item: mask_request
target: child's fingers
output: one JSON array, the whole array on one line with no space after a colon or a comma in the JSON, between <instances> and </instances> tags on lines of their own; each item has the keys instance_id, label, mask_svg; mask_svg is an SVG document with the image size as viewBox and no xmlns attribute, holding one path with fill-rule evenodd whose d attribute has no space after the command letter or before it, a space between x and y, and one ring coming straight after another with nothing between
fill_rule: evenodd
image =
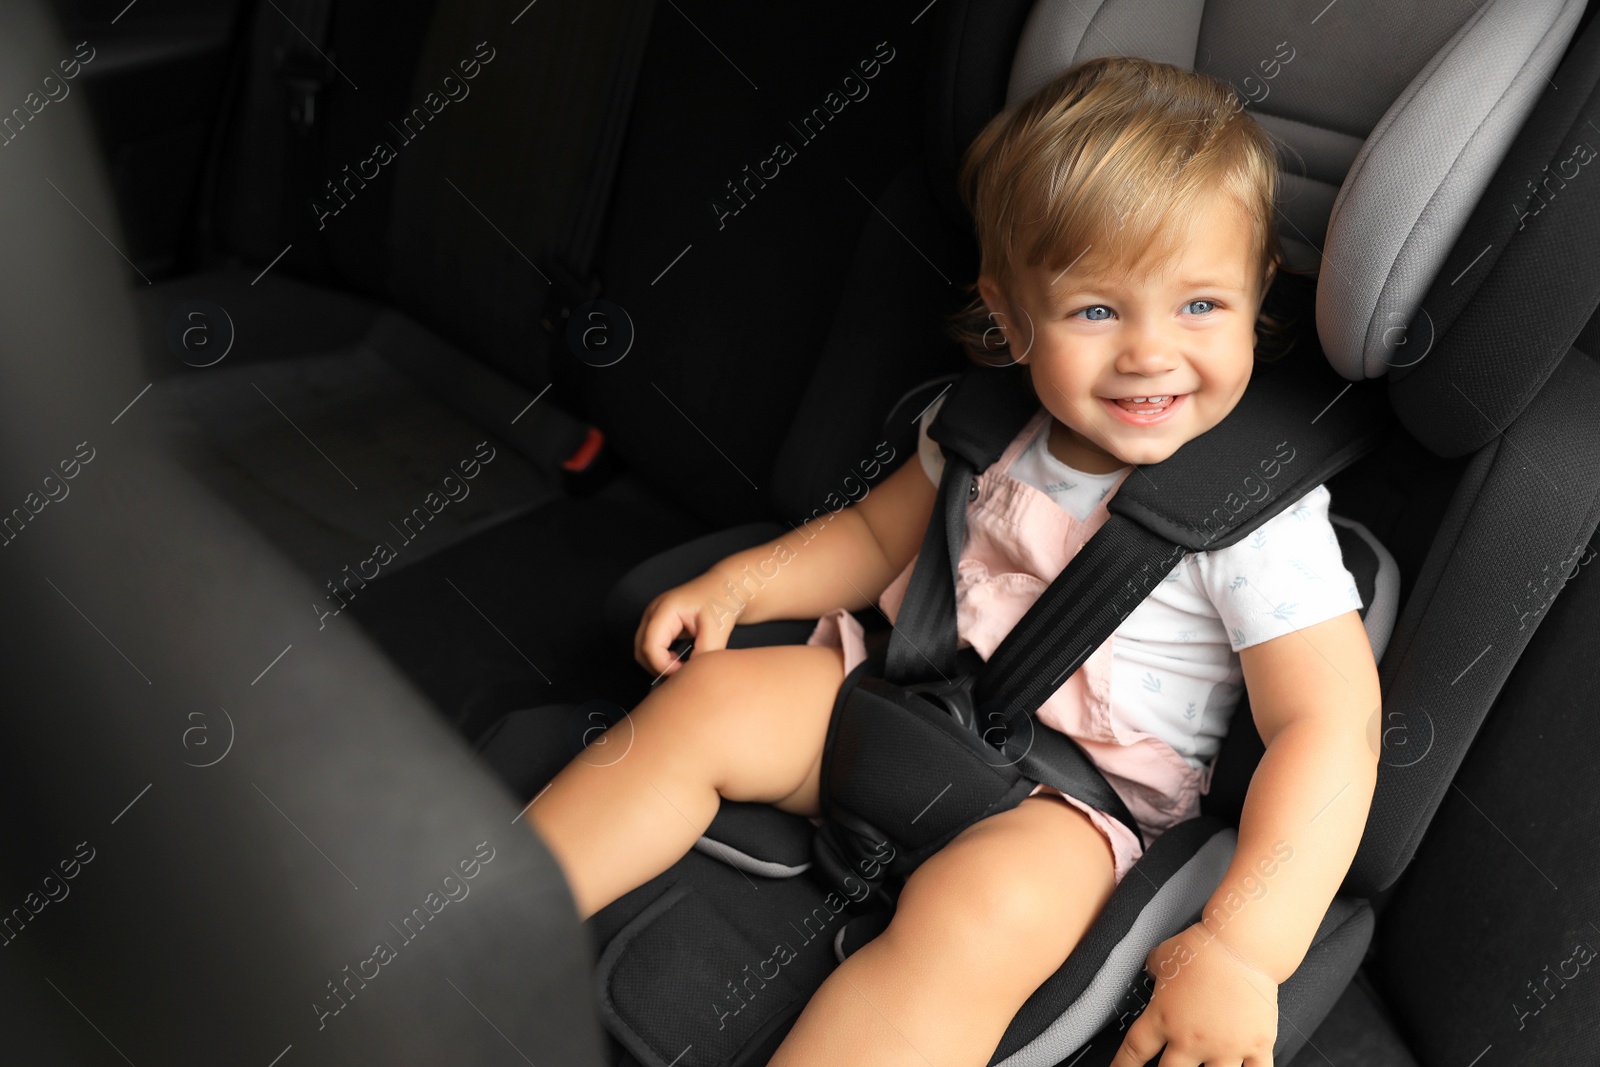
<instances>
[{"instance_id":1,"label":"child's fingers","mask_svg":"<svg viewBox=\"0 0 1600 1067\"><path fill-rule=\"evenodd\" d=\"M694 639L690 636L686 634L680 636L667 646L668 662L662 676L674 674L683 667L685 661L693 651Z\"/></svg>"},{"instance_id":2,"label":"child's fingers","mask_svg":"<svg viewBox=\"0 0 1600 1067\"><path fill-rule=\"evenodd\" d=\"M693 651L699 653L725 649L732 627L719 625L717 621L709 617L710 611L705 611L696 620Z\"/></svg>"},{"instance_id":3,"label":"child's fingers","mask_svg":"<svg viewBox=\"0 0 1600 1067\"><path fill-rule=\"evenodd\" d=\"M652 674L658 674L668 668L671 658L667 647L683 628L682 619L672 610L655 610L642 625L638 659L642 666Z\"/></svg>"},{"instance_id":4,"label":"child's fingers","mask_svg":"<svg viewBox=\"0 0 1600 1067\"><path fill-rule=\"evenodd\" d=\"M704 629L700 624L698 617L692 614L678 614L678 620L681 625L674 635L675 639L670 640L663 648L663 667L660 673L664 677L675 673L684 666L684 661L695 647L696 635Z\"/></svg>"},{"instance_id":5,"label":"child's fingers","mask_svg":"<svg viewBox=\"0 0 1600 1067\"><path fill-rule=\"evenodd\" d=\"M1166 1042L1165 1036L1153 1018L1147 1013L1141 1015L1129 1029L1109 1067L1143 1067L1161 1051Z\"/></svg>"}]
</instances>

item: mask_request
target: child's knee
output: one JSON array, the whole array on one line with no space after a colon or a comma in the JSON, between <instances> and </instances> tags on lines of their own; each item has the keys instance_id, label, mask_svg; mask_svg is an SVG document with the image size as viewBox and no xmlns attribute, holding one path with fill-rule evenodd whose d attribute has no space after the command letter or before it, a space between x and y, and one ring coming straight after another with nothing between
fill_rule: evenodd
<instances>
[{"instance_id":1,"label":"child's knee","mask_svg":"<svg viewBox=\"0 0 1600 1067\"><path fill-rule=\"evenodd\" d=\"M997 945L1007 946L1007 951L1036 940L1058 888L1042 885L1034 873L1016 861L1016 856L979 855L977 849L947 849L926 860L903 887L893 922L907 935L943 942L949 951L971 960L992 958Z\"/></svg>"},{"instance_id":2,"label":"child's knee","mask_svg":"<svg viewBox=\"0 0 1600 1067\"><path fill-rule=\"evenodd\" d=\"M903 924L927 930L927 936L948 938L966 952L994 951L997 944L1007 953L1031 953L1063 959L1102 905L1114 882L1103 839L1076 809L1066 808L1089 829L1063 822L1056 807L1042 813L1036 804L1029 810L1015 809L976 823L915 871L902 891L898 909L911 908L911 917ZM1105 874L1106 892L1098 893L1098 873Z\"/></svg>"}]
</instances>

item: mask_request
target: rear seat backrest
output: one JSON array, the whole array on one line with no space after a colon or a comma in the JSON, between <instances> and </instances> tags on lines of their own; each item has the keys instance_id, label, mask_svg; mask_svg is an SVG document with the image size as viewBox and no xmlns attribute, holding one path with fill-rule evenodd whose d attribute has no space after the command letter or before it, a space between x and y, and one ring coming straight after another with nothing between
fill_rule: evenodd
<instances>
[{"instance_id":1,"label":"rear seat backrest","mask_svg":"<svg viewBox=\"0 0 1600 1067\"><path fill-rule=\"evenodd\" d=\"M334 3L324 53L351 78L357 89L336 74L316 97L316 124L294 152L310 157L303 167L312 178L285 211L285 168L290 165L289 95L274 54L301 32L274 4L259 2L250 18L240 95L229 115L211 226L220 251L264 267L292 243L293 247L272 270L382 298L389 248L384 240L393 188L392 175L370 182L348 209L320 229L310 203L323 184L369 155L386 119L399 115L409 103L413 71L434 0L338 0Z\"/></svg>"},{"instance_id":2,"label":"rear seat backrest","mask_svg":"<svg viewBox=\"0 0 1600 1067\"><path fill-rule=\"evenodd\" d=\"M795 476L779 452L831 330L859 339L855 374L835 388L832 407L808 423L795 463L820 491L807 509L873 457L872 441L834 462L841 431L882 421L879 380L899 378L892 347L905 346L924 360L941 345L935 319L906 312L930 290L911 270L922 272L937 294L956 259L913 217L875 209L885 188L906 166L919 166L930 19L916 20L886 6L835 1L764 9L759 24L748 20L745 8L726 2L695 8L688 19L663 4L653 24L601 260L607 295L626 309L638 333L633 351L616 366L594 369L574 359L557 363L554 396L579 394L581 413L605 430L608 443L643 482L716 528L772 518L776 502L787 519ZM882 264L881 249L892 243L903 253L904 272L869 277L849 275ZM910 331L882 352L874 344L887 323ZM872 254L851 262L862 241L872 242ZM782 141L794 154L781 164L774 148Z\"/></svg>"},{"instance_id":3,"label":"rear seat backrest","mask_svg":"<svg viewBox=\"0 0 1600 1067\"><path fill-rule=\"evenodd\" d=\"M581 4L514 4L501 0L442 0L437 7L417 67L410 98L419 105L449 77L460 102L449 102L415 140L400 147L389 241L393 250L386 290L407 313L536 392L552 381L551 358L565 358L540 321L560 313L547 277L588 182L595 137L602 130L614 64L629 18L646 0L586 0ZM463 80L461 62L481 61L476 78ZM556 403L572 410L572 398L551 394Z\"/></svg>"},{"instance_id":4,"label":"rear seat backrest","mask_svg":"<svg viewBox=\"0 0 1600 1067\"><path fill-rule=\"evenodd\" d=\"M273 59L278 42L297 32L271 4L262 4L254 19L248 73L226 159L218 207L217 234L228 249L262 266L293 245L273 270L355 291L393 305L535 392L551 382L549 339L540 326L551 288L541 275L583 188L622 20L596 8L635 9L642 0L598 0L582 5L514 5L494 0L401 0L381 4L340 0L334 6L326 54L339 71L317 97L317 124L297 157L286 119L288 96ZM387 162L375 151L381 141L393 154ZM292 168L291 187L284 188L284 168Z\"/></svg>"},{"instance_id":5,"label":"rear seat backrest","mask_svg":"<svg viewBox=\"0 0 1600 1067\"><path fill-rule=\"evenodd\" d=\"M361 89L335 77L318 99L322 124L304 212L291 211L292 230L278 232L285 94L270 57L273 42L291 29L269 4L257 12L246 92L224 170L218 237L247 261L264 265L294 244L273 269L387 301L536 393L555 381L547 401L592 421L639 479L717 525L771 516L771 466L822 344L842 286L842 261L887 177L921 149L916 121L925 89L921 56L928 25L844 2L775 12L765 25L748 24L735 4L696 13L693 24L663 6L653 22L630 129L618 172L599 270L606 292L634 318L640 340L623 364L590 369L540 328L549 313L545 255L563 242L574 199L589 183L591 140L625 18L646 0L603 0L610 10L496 0L402 0L401 7L337 0L327 54ZM405 143L390 129L482 42L497 50L462 101L449 103L415 140ZM369 158L378 137L391 139L397 155L320 230L310 202L323 185ZM769 156L780 139L797 153L734 218L717 219L715 201L736 205L727 183ZM838 84L848 74L867 95L847 101ZM940 265L951 260L919 235L914 241ZM926 345L939 342L929 317L917 321ZM791 128L819 112L805 140ZM870 82L860 77L861 62L878 64Z\"/></svg>"}]
</instances>

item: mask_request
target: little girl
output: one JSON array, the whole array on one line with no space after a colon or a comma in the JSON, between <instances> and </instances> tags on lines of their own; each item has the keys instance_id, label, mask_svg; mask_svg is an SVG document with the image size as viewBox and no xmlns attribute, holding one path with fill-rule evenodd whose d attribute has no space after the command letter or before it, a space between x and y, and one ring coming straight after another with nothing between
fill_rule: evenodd
<instances>
[{"instance_id":1,"label":"little girl","mask_svg":"<svg viewBox=\"0 0 1600 1067\"><path fill-rule=\"evenodd\" d=\"M1320 485L1245 539L1219 550L1189 554L1037 712L1038 722L1071 735L1109 779L1140 825L1141 841L1117 819L1042 785L1017 806L970 826L908 878L889 928L846 959L817 990L770 1064L781 1067L847 1064L983 1067L1021 1004L1061 965L1146 847L1169 826L1194 816L1244 684L1267 751L1250 786L1233 863L1203 913L1205 917L1148 954L1156 992L1124 1038L1113 1067L1139 1067L1163 1052L1160 1067L1269 1067L1277 1028L1276 987L1296 970L1350 863L1364 827L1376 775L1377 672L1329 518L1329 492ZM1273 223L1278 164L1274 144L1225 85L1165 63L1111 56L1080 63L990 121L965 154L960 180L982 250L978 294L957 329L977 363L995 363L994 336L1003 337L1004 361L1024 364L1041 407L994 465L979 474L957 570L958 637L985 658L1107 517L1106 502L1122 483L1218 424L1240 400L1252 372L1261 304L1280 257ZM894 622L932 511L943 458L926 433L938 404L922 415L919 452L857 503L789 537L739 553L648 604L636 634L635 658L661 682L615 731L627 756L602 764L573 759L526 814L564 868L583 919L674 864L707 828L723 799L763 802L816 819L822 746L840 681L867 653L854 611L876 604ZM726 649L733 614L739 622L819 617L806 645ZM775 556L780 570L735 611L722 600L727 579ZM676 660L666 649L684 631L695 637L692 659Z\"/></svg>"}]
</instances>

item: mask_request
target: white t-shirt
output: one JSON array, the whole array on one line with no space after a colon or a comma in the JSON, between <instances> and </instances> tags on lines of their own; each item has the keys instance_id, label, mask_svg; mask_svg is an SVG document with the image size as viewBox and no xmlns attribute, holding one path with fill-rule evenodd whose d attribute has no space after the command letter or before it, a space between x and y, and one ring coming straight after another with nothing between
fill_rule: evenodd
<instances>
[{"instance_id":1,"label":"white t-shirt","mask_svg":"<svg viewBox=\"0 0 1600 1067\"><path fill-rule=\"evenodd\" d=\"M1127 725L1162 738L1194 768L1203 769L1217 754L1245 685L1237 651L1362 607L1354 578L1345 567L1329 515L1330 492L1320 484L1241 541L1223 548L1187 554L1115 630L1111 702ZM1079 519L1084 519L1112 488L1122 471L1093 475L1068 466L1047 451L1048 431L1042 431L1011 468L1011 476L1040 489ZM919 432L919 457L929 478L937 486L944 466L942 451L926 432L943 401L942 397L923 415Z\"/></svg>"}]
</instances>

